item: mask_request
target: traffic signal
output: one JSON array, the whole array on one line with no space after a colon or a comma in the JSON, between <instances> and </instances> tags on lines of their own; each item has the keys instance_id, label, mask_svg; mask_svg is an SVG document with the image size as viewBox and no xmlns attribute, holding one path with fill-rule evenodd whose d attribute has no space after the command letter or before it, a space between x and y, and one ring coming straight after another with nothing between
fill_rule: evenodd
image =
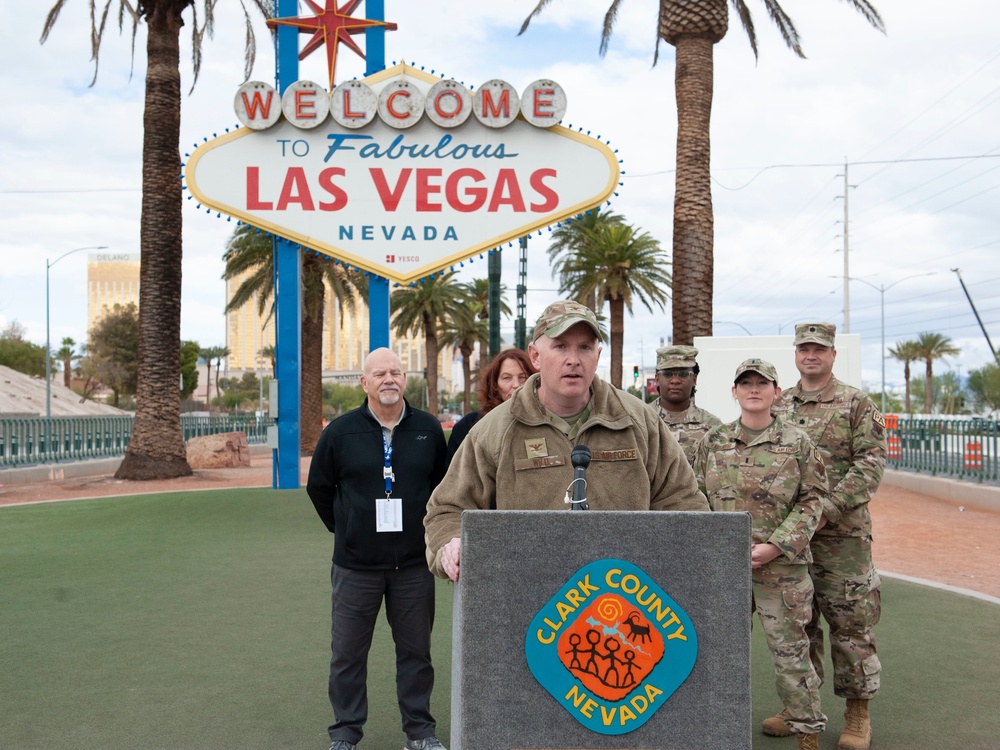
<instances>
[{"instance_id":1,"label":"traffic signal","mask_svg":"<svg viewBox=\"0 0 1000 750\"><path fill-rule=\"evenodd\" d=\"M639 367L638 365L634 365L633 370L633 376L636 381L639 377Z\"/></svg>"}]
</instances>

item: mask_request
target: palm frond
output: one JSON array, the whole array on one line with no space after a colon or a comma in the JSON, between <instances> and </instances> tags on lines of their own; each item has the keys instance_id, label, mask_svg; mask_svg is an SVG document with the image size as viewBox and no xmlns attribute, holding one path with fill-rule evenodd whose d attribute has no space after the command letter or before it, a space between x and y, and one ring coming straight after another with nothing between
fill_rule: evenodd
<instances>
[{"instance_id":1,"label":"palm frond","mask_svg":"<svg viewBox=\"0 0 1000 750\"><path fill-rule=\"evenodd\" d=\"M603 23L601 43L599 49L599 54L603 57L606 53L612 34L622 0L614 0L605 15Z\"/></svg>"},{"instance_id":2,"label":"palm frond","mask_svg":"<svg viewBox=\"0 0 1000 750\"><path fill-rule=\"evenodd\" d=\"M523 34L527 29L531 21L535 16L539 15L546 5L548 5L551 0L540 0L536 6L524 21L518 33L519 36Z\"/></svg>"},{"instance_id":3,"label":"palm frond","mask_svg":"<svg viewBox=\"0 0 1000 750\"><path fill-rule=\"evenodd\" d=\"M806 58L801 48L797 30L792 20L776 0L763 0L764 4L769 16L777 27L782 37L786 44L795 54L801 58Z\"/></svg>"},{"instance_id":4,"label":"palm frond","mask_svg":"<svg viewBox=\"0 0 1000 750\"><path fill-rule=\"evenodd\" d=\"M731 4L737 15L743 28L746 33L756 61L759 58L755 28L751 12L744 0L730 0Z\"/></svg>"}]
</instances>

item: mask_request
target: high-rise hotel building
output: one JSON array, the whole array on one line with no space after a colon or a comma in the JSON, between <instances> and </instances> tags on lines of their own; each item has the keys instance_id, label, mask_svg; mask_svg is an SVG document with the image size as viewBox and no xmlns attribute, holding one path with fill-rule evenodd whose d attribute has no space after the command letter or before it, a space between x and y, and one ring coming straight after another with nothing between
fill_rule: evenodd
<instances>
[{"instance_id":1,"label":"high-rise hotel building","mask_svg":"<svg viewBox=\"0 0 1000 750\"><path fill-rule=\"evenodd\" d=\"M369 351L369 315L366 303L358 299L353 312L345 306L342 315L332 290L327 285L325 299L322 361L324 380L352 384L359 382L364 359ZM258 352L275 343L275 319L270 315L272 302L268 300L263 313L258 312L257 300L253 299L237 310L227 314L226 346L230 351L228 366L231 376L240 372L262 370L266 374L270 373L271 363L269 358L258 361ZM426 362L424 339L411 334L400 339L393 334L390 338L392 348L400 357L404 370L409 374L422 377ZM451 346L442 346L439 355L439 387L450 391L452 384L452 363L454 352ZM226 281L226 299L228 304L243 280L243 276Z\"/></svg>"},{"instance_id":2,"label":"high-rise hotel building","mask_svg":"<svg viewBox=\"0 0 1000 750\"><path fill-rule=\"evenodd\" d=\"M139 308L140 253L121 253L103 252L88 254L87 279L87 329L88 333L106 310L110 311L116 303L125 306L132 302Z\"/></svg>"}]
</instances>

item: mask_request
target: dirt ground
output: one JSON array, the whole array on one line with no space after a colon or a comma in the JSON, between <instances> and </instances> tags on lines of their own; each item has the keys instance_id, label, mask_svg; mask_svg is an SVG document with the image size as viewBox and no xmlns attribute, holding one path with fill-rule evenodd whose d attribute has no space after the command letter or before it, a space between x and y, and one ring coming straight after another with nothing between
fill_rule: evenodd
<instances>
[{"instance_id":1,"label":"dirt ground","mask_svg":"<svg viewBox=\"0 0 1000 750\"><path fill-rule=\"evenodd\" d=\"M1000 598L1000 510L983 510L884 485L871 503L874 529L874 558L880 571L915 577L963 588ZM271 459L267 454L252 457L250 468L199 470L189 477L163 481L135 482L118 481L111 474L16 485L0 486L0 505L57 501L130 494L186 491L240 487L270 487L272 480ZM308 459L302 461L302 481L304 485Z\"/></svg>"}]
</instances>

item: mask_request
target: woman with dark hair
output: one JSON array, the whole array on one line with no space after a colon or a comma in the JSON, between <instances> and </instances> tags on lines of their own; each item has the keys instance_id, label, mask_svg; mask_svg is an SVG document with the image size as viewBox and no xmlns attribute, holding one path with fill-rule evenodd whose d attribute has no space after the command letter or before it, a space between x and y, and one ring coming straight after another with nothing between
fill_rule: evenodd
<instances>
[{"instance_id":1,"label":"woman with dark hair","mask_svg":"<svg viewBox=\"0 0 1000 750\"><path fill-rule=\"evenodd\" d=\"M696 478L713 511L746 512L751 516L750 556L753 602L771 653L778 694L784 704L782 718L797 736L798 750L819 750L818 734L826 728L827 718L821 710L819 689L822 681L810 660L810 643L807 628L812 616L814 590L808 567L812 560L810 541L816 529L825 524L826 514L839 516L841 511L830 499L823 458L805 431L773 414L772 406L781 393L775 366L755 357L745 361L737 368L732 391L742 414L735 422L711 428L697 445L693 467Z\"/></svg>"},{"instance_id":2,"label":"woman with dark hair","mask_svg":"<svg viewBox=\"0 0 1000 750\"><path fill-rule=\"evenodd\" d=\"M495 407L509 399L516 389L522 386L534 370L527 354L520 349L510 348L500 352L487 367L483 370L478 394L480 409L469 413L454 425L449 439L447 460L449 465L459 446L477 421Z\"/></svg>"}]
</instances>

